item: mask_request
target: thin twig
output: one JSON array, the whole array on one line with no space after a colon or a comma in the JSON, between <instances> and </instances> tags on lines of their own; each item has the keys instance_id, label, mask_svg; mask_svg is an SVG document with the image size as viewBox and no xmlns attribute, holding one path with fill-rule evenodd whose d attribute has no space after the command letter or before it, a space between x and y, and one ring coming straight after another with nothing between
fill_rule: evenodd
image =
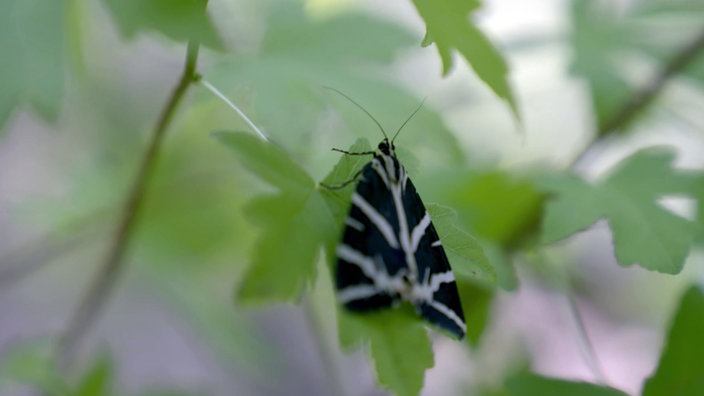
<instances>
[{"instance_id":1,"label":"thin twig","mask_svg":"<svg viewBox=\"0 0 704 396\"><path fill-rule=\"evenodd\" d=\"M599 127L589 144L568 164L568 168L575 168L598 146L603 142L603 138L610 135L614 131L623 127L629 123L657 97L668 81L691 65L704 50L704 30L702 30L692 41L677 51L658 74L649 83L633 94L607 119Z\"/></svg>"},{"instance_id":2,"label":"thin twig","mask_svg":"<svg viewBox=\"0 0 704 396\"><path fill-rule=\"evenodd\" d=\"M309 295L304 295L302 303L302 307L314 337L318 343L318 353L327 376L329 385L336 395L346 396L348 394L347 389L341 378L337 361L329 347L327 340L326 332L324 331L323 324L315 307Z\"/></svg>"},{"instance_id":3,"label":"thin twig","mask_svg":"<svg viewBox=\"0 0 704 396\"><path fill-rule=\"evenodd\" d=\"M222 100L230 107L235 110L240 117L265 141L269 141L268 137L247 117L245 113L226 96L221 92L214 86L204 79L199 77L198 82L207 89L217 97Z\"/></svg>"},{"instance_id":4,"label":"thin twig","mask_svg":"<svg viewBox=\"0 0 704 396\"><path fill-rule=\"evenodd\" d=\"M585 323L576 302L576 300L572 292L572 287L565 294L569 309L573 317L581 343L581 350L587 364L592 372L600 383L604 385L609 385L607 378L598 358L596 351L587 331Z\"/></svg>"},{"instance_id":5,"label":"thin twig","mask_svg":"<svg viewBox=\"0 0 704 396\"><path fill-rule=\"evenodd\" d=\"M32 240L8 253L3 254L0 258L0 290L4 291L20 283L26 278L42 268L46 264L66 253L71 251L82 245L89 239L102 234L102 228L94 225L89 228L63 235L55 230L51 231ZM84 223L86 219L81 219L76 223Z\"/></svg>"},{"instance_id":6,"label":"thin twig","mask_svg":"<svg viewBox=\"0 0 704 396\"><path fill-rule=\"evenodd\" d=\"M173 91L156 124L147 149L143 157L133 184L125 202L119 222L115 232L113 242L104 262L84 295L81 299L68 324L67 328L59 341L57 349L57 363L64 369L70 367L72 356L80 340L96 319L117 279L120 271L124 266L124 258L129 240L132 235L140 209L143 204L148 181L153 173L158 155L165 133L174 117L175 111L183 98L189 86L194 80L199 45L195 42L189 42L183 75Z\"/></svg>"}]
</instances>

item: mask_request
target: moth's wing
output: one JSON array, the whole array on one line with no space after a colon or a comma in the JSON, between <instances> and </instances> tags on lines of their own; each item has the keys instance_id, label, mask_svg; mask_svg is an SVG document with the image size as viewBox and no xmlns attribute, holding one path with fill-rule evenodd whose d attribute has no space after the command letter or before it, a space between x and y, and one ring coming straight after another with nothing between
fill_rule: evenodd
<instances>
[{"instance_id":1,"label":"moth's wing","mask_svg":"<svg viewBox=\"0 0 704 396\"><path fill-rule=\"evenodd\" d=\"M414 232L420 236L415 253L416 260L418 267L419 277L422 281L429 270L429 285L436 285L437 289L432 295L432 301L428 302L418 303L416 307L420 314L428 321L456 335L459 339L463 338L466 331L466 327L458 291L446 254L425 207L412 182L408 178L403 196L403 201L412 237Z\"/></svg>"},{"instance_id":2,"label":"moth's wing","mask_svg":"<svg viewBox=\"0 0 704 396\"><path fill-rule=\"evenodd\" d=\"M400 298L396 291L381 288L373 281L384 271L384 275L399 276L399 270L407 267L404 256L400 248L393 246L393 238L389 239L389 229L396 239L399 229L396 211L391 194L378 174L369 163L364 167L355 192L346 222L342 240L337 249L336 285L340 302L349 309L355 311L365 311L385 308L397 304ZM370 217L370 208L379 215ZM372 265L362 265L372 261ZM386 228L386 232L382 232L382 228Z\"/></svg>"}]
</instances>

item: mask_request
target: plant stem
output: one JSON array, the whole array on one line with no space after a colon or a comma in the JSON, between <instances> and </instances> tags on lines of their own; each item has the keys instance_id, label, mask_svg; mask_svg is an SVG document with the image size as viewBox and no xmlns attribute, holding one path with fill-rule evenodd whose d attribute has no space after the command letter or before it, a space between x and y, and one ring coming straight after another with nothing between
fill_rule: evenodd
<instances>
[{"instance_id":1,"label":"plant stem","mask_svg":"<svg viewBox=\"0 0 704 396\"><path fill-rule=\"evenodd\" d=\"M155 126L146 151L141 160L136 177L124 203L112 243L104 261L79 303L69 321L66 329L59 340L56 358L60 367L66 370L70 367L75 350L86 332L94 322L106 302L110 292L124 266L124 258L130 238L133 234L140 210L143 205L148 182L154 171L159 151L166 132L174 117L177 108L184 96L189 86L194 80L199 47L198 43L189 41L183 74L164 107Z\"/></svg>"},{"instance_id":2,"label":"plant stem","mask_svg":"<svg viewBox=\"0 0 704 396\"><path fill-rule=\"evenodd\" d=\"M572 292L573 288L569 288L565 294L569 310L573 317L578 333L578 337L581 341L581 350L587 365L599 382L604 385L608 385L607 378L598 358L596 351L587 331L586 326L577 304L575 297Z\"/></svg>"}]
</instances>

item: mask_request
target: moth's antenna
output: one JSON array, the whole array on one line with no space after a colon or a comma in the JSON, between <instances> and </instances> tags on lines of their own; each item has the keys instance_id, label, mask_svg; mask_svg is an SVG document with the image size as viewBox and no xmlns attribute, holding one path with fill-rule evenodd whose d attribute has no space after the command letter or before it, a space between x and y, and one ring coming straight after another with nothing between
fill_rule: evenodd
<instances>
[{"instance_id":1,"label":"moth's antenna","mask_svg":"<svg viewBox=\"0 0 704 396\"><path fill-rule=\"evenodd\" d=\"M379 128L384 136L388 141L388 137L380 123L362 106L347 95L340 91L334 88L328 86L324 86L324 88L328 89L337 93L345 98L351 102L359 108L368 116L369 116Z\"/></svg>"},{"instance_id":2,"label":"moth's antenna","mask_svg":"<svg viewBox=\"0 0 704 396\"><path fill-rule=\"evenodd\" d=\"M402 129L416 114L422 107L427 98L424 98L419 105L407 119L402 124L394 135L391 141L393 143L395 139Z\"/></svg>"}]
</instances>

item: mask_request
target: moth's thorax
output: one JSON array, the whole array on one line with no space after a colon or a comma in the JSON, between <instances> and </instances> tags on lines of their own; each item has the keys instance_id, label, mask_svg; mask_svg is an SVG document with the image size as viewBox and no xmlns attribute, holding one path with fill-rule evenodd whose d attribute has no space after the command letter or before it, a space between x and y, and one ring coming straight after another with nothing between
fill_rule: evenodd
<instances>
[{"instance_id":1,"label":"moth's thorax","mask_svg":"<svg viewBox=\"0 0 704 396\"><path fill-rule=\"evenodd\" d=\"M403 179L405 171L397 159L393 142L389 142L386 138L379 143L378 148L374 155L374 158L379 164L388 177L390 182L397 183Z\"/></svg>"}]
</instances>

